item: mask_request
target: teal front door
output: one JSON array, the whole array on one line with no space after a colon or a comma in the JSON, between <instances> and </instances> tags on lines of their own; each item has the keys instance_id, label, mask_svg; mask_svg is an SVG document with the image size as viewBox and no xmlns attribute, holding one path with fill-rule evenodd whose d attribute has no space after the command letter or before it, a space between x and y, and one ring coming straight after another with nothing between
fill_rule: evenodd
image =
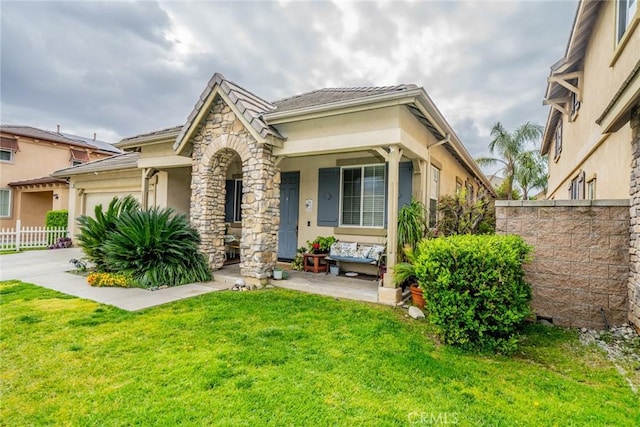
<instances>
[{"instance_id":1,"label":"teal front door","mask_svg":"<svg viewBox=\"0 0 640 427\"><path fill-rule=\"evenodd\" d=\"M299 172L286 172L281 174L280 197L280 221L278 249L278 258L281 259L291 260L295 258L297 246L298 230L299 202Z\"/></svg>"}]
</instances>

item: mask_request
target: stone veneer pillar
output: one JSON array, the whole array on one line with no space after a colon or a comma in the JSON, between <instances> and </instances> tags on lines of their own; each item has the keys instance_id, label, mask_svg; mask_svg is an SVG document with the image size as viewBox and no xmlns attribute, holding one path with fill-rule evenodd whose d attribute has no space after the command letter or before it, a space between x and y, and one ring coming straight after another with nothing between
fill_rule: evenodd
<instances>
[{"instance_id":1,"label":"stone veneer pillar","mask_svg":"<svg viewBox=\"0 0 640 427\"><path fill-rule=\"evenodd\" d=\"M236 154L241 158L243 175L242 222L242 232L240 244L240 272L253 285L266 283L277 260L277 244L280 214L279 210L280 174L277 170L270 146L258 143L226 103L219 96L214 102L208 115L193 136L191 199L191 223L199 232L202 240L201 249L213 269L220 269L224 263L225 201L225 184L227 169Z\"/></svg>"},{"instance_id":2,"label":"stone veneer pillar","mask_svg":"<svg viewBox=\"0 0 640 427\"><path fill-rule=\"evenodd\" d=\"M629 316L629 320L634 326L637 331L640 332L640 104L632 108L631 115L630 124L632 132L632 138L631 142L632 148L631 180L630 185L630 262L630 274L628 286Z\"/></svg>"}]
</instances>

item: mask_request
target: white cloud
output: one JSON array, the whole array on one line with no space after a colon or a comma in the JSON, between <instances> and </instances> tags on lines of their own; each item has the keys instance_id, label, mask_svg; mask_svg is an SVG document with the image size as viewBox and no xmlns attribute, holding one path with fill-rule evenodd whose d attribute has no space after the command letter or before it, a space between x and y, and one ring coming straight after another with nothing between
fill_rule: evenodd
<instances>
[{"instance_id":1,"label":"white cloud","mask_svg":"<svg viewBox=\"0 0 640 427\"><path fill-rule=\"evenodd\" d=\"M51 128L58 124L92 134L95 129L113 139L178 124L185 120L212 73L219 72L269 101L322 87L380 85L414 83L424 87L474 156L486 151L490 127L498 120L511 129L525 121L544 123L547 111L541 104L548 67L563 54L577 2L455 2L451 1L307 2L290 1L268 2L53 2L49 3L3 2L0 26L2 49L1 121Z\"/></svg>"}]
</instances>

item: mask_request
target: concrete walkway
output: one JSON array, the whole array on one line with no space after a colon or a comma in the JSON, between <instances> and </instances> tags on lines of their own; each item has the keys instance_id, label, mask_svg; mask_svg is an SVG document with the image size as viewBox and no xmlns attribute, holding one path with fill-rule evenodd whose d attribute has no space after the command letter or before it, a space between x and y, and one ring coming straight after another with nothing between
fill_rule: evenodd
<instances>
[{"instance_id":1,"label":"concrete walkway","mask_svg":"<svg viewBox=\"0 0 640 427\"><path fill-rule=\"evenodd\" d=\"M83 254L79 248L31 251L12 254L0 255L0 280L19 280L75 296L118 307L130 311L134 311L216 291L229 289L241 278L238 265L228 266L214 273L214 281L203 283L191 284L152 291L136 288L98 288L89 286L84 276L68 273L75 267L68 261L73 258L80 259ZM353 279L328 275L289 271L289 280L271 281L274 285L289 289L347 299L371 302L377 302L378 286L377 282L371 280Z\"/></svg>"},{"instance_id":2,"label":"concrete walkway","mask_svg":"<svg viewBox=\"0 0 640 427\"><path fill-rule=\"evenodd\" d=\"M71 295L111 305L130 311L134 311L219 290L228 289L229 285L223 282L212 282L192 284L152 291L139 288L108 288L92 287L87 284L85 277L67 272L75 268L68 261L73 258L80 259L83 255L79 247L66 249L30 251L13 254L0 255L0 280L8 280L15 279L30 283Z\"/></svg>"}]
</instances>

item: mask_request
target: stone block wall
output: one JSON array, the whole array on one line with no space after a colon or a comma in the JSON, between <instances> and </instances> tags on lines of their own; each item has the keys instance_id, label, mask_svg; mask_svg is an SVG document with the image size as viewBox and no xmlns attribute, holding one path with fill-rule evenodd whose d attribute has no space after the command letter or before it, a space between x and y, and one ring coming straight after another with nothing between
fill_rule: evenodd
<instances>
[{"instance_id":1,"label":"stone block wall","mask_svg":"<svg viewBox=\"0 0 640 427\"><path fill-rule=\"evenodd\" d=\"M556 325L570 327L604 328L603 311L609 325L627 324L629 308L627 294L629 271L629 200L569 200L559 201L549 200L545 201L496 201L496 232L500 234L517 234L534 247L533 260L525 265L526 279L532 285L533 293L532 306L537 316L550 319Z\"/></svg>"},{"instance_id":2,"label":"stone block wall","mask_svg":"<svg viewBox=\"0 0 640 427\"><path fill-rule=\"evenodd\" d=\"M638 332L640 332L640 104L632 109L630 123L632 131L632 161L631 170L630 193L631 206L630 209L630 256L631 266L628 287L629 309L629 320L635 327Z\"/></svg>"},{"instance_id":3,"label":"stone block wall","mask_svg":"<svg viewBox=\"0 0 640 427\"><path fill-rule=\"evenodd\" d=\"M192 157L191 207L190 211L191 223L199 231L201 238L201 249L213 269L221 268L225 259L224 235L225 231L225 181L228 167L235 156L239 156L242 164L243 179L242 216L242 233L240 243L240 269L242 276L256 284L265 284L276 264L280 213L279 208L280 174L276 167L270 146L258 143L222 98L218 97L214 101L206 118L194 134L191 143L193 148Z\"/></svg>"}]
</instances>

